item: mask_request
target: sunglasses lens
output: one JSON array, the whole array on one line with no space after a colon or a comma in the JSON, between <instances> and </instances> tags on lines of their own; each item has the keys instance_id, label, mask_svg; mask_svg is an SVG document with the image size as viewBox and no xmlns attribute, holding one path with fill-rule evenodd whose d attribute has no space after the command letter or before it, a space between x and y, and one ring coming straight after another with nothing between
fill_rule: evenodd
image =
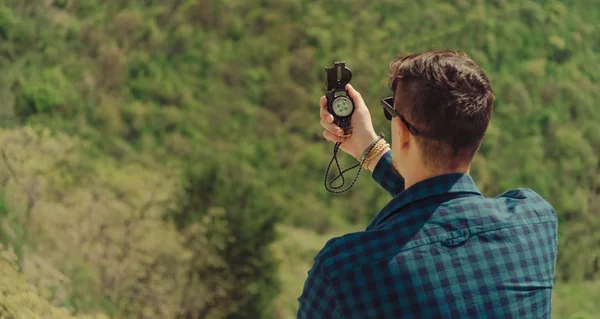
<instances>
[{"instance_id":1,"label":"sunglasses lens","mask_svg":"<svg viewBox=\"0 0 600 319\"><path fill-rule=\"evenodd\" d=\"M385 117L389 122L392 118L392 116L389 112L385 106L384 105L383 109Z\"/></svg>"},{"instance_id":2,"label":"sunglasses lens","mask_svg":"<svg viewBox=\"0 0 600 319\"><path fill-rule=\"evenodd\" d=\"M388 106L389 107L393 108L394 102L393 96L389 98L386 98L382 100L384 114L386 119L389 121L391 121L392 117L392 113L388 110Z\"/></svg>"}]
</instances>

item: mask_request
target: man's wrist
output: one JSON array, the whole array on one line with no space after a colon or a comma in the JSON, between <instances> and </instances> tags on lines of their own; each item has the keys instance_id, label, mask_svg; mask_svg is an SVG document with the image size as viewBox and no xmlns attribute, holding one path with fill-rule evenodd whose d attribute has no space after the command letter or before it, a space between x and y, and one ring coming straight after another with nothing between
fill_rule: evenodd
<instances>
[{"instance_id":1,"label":"man's wrist","mask_svg":"<svg viewBox=\"0 0 600 319\"><path fill-rule=\"evenodd\" d=\"M353 154L353 157L358 160L365 152L368 147L373 143L374 143L378 136L377 134L373 132L369 137L365 138L363 142L359 143L362 145L361 148L362 149L357 150L357 154Z\"/></svg>"},{"instance_id":2,"label":"man's wrist","mask_svg":"<svg viewBox=\"0 0 600 319\"><path fill-rule=\"evenodd\" d=\"M388 147L378 154L372 159L369 162L367 166L368 169L372 172L374 171L378 163L385 153L386 153L391 149Z\"/></svg>"}]
</instances>

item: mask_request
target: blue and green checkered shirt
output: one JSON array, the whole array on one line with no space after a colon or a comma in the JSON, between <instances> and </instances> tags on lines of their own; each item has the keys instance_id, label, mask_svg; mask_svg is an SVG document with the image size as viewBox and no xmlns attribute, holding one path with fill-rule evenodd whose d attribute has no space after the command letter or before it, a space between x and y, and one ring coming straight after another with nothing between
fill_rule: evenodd
<instances>
[{"instance_id":1,"label":"blue and green checkered shirt","mask_svg":"<svg viewBox=\"0 0 600 319\"><path fill-rule=\"evenodd\" d=\"M392 170L390 151L381 158L373 173L373 179L394 197L374 218L365 230L331 239L316 257L299 300L298 318L551 318L551 297L557 253L557 219L553 207L531 189L521 188L508 191L494 198L485 198L469 175L456 173L439 176L422 181L405 190L403 179Z\"/></svg>"}]
</instances>

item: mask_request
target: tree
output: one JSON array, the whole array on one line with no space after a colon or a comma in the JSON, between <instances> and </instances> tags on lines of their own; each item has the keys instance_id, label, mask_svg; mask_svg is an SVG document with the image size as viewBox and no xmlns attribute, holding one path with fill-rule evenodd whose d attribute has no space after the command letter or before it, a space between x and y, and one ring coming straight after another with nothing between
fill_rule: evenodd
<instances>
[{"instance_id":1,"label":"tree","mask_svg":"<svg viewBox=\"0 0 600 319\"><path fill-rule=\"evenodd\" d=\"M208 290L214 292L213 299L205 306L192 313L185 314L186 318L212 318L219 312L226 318L265 318L270 314L271 303L280 290L277 278L277 263L271 250L271 245L276 239L275 224L280 221L280 213L269 198L269 189L255 180L231 161L220 159L221 161L202 161L203 165L191 165L183 172L184 186L178 196L176 208L168 215L183 232L190 225L202 220L206 220L208 242L224 263L191 270L190 278L197 276L208 285ZM194 251L195 243L190 243L188 247Z\"/></svg>"}]
</instances>

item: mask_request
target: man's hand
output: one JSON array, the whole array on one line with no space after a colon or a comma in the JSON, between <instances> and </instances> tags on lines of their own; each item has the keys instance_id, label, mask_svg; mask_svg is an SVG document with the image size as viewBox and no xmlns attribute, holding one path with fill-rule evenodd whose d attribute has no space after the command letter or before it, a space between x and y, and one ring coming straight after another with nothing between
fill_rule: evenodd
<instances>
[{"instance_id":1,"label":"man's hand","mask_svg":"<svg viewBox=\"0 0 600 319\"><path fill-rule=\"evenodd\" d=\"M355 105L355 110L352 116L351 122L352 130L352 135L347 137L343 137L343 132L340 127L333 123L333 116L328 112L327 105L327 101L325 96L321 97L320 102L320 108L321 126L326 130L322 133L326 139L333 142L342 142L339 148L355 158L359 157L365 149L377 136L374 130L370 113L364 101L359 92L354 89L349 83L346 88Z\"/></svg>"}]
</instances>

